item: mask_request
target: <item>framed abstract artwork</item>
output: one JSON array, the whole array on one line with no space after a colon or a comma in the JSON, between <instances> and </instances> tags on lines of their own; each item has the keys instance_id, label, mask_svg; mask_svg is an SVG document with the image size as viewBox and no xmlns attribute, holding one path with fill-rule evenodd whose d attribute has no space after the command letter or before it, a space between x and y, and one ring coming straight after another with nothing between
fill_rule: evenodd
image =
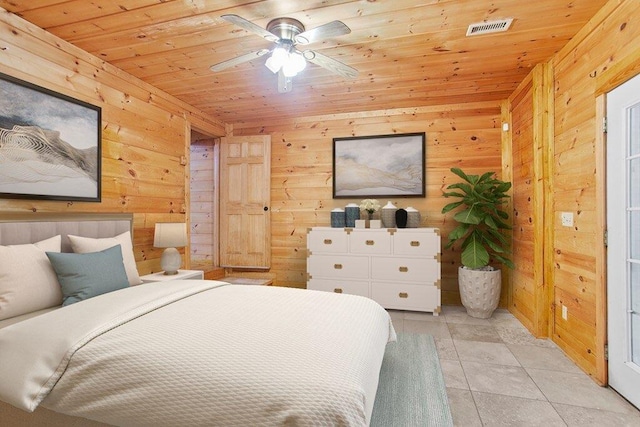
<instances>
[{"instance_id":1,"label":"framed abstract artwork","mask_svg":"<svg viewBox=\"0 0 640 427\"><path fill-rule=\"evenodd\" d=\"M425 132L373 136L333 138L333 198L418 197L425 197Z\"/></svg>"},{"instance_id":2,"label":"framed abstract artwork","mask_svg":"<svg viewBox=\"0 0 640 427\"><path fill-rule=\"evenodd\" d=\"M0 198L36 199L99 202L101 198L101 108L10 76L0 73Z\"/></svg>"}]
</instances>

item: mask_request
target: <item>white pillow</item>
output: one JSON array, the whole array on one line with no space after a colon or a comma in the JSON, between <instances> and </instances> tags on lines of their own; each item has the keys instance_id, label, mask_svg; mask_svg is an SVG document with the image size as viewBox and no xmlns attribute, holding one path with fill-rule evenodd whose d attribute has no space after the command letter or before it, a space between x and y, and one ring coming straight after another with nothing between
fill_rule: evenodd
<instances>
[{"instance_id":1,"label":"white pillow","mask_svg":"<svg viewBox=\"0 0 640 427\"><path fill-rule=\"evenodd\" d=\"M62 305L62 292L55 272L45 252L61 252L61 236L59 235L33 244L0 246L0 320L51 307Z\"/></svg>"},{"instance_id":2,"label":"white pillow","mask_svg":"<svg viewBox=\"0 0 640 427\"><path fill-rule=\"evenodd\" d=\"M124 265L128 280L130 285L138 285L142 283L137 268L134 256L130 232L128 231L111 238L92 238L70 235L68 235L72 248L75 253L88 253L101 251L117 245L121 245L122 255Z\"/></svg>"}]
</instances>

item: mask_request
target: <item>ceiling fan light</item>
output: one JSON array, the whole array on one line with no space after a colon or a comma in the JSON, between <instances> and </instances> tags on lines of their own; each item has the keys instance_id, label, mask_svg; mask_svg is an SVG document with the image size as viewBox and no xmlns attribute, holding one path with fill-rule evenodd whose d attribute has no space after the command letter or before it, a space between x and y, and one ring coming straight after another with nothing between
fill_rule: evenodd
<instances>
[{"instance_id":1,"label":"ceiling fan light","mask_svg":"<svg viewBox=\"0 0 640 427\"><path fill-rule=\"evenodd\" d=\"M290 55L289 62L293 65L296 70L296 74L304 70L307 64L305 59L302 54L295 52Z\"/></svg>"},{"instance_id":2,"label":"ceiling fan light","mask_svg":"<svg viewBox=\"0 0 640 427\"><path fill-rule=\"evenodd\" d=\"M287 62L283 66L282 71L286 77L294 77L306 67L306 61L302 55L294 52L290 54Z\"/></svg>"},{"instance_id":3,"label":"ceiling fan light","mask_svg":"<svg viewBox=\"0 0 640 427\"><path fill-rule=\"evenodd\" d=\"M287 77L292 77L296 76L297 72L291 61L288 61L282 68L283 74Z\"/></svg>"},{"instance_id":4,"label":"ceiling fan light","mask_svg":"<svg viewBox=\"0 0 640 427\"><path fill-rule=\"evenodd\" d=\"M282 65L276 61L273 57L270 57L266 60L265 65L269 70L275 74L276 73L280 70L281 66Z\"/></svg>"},{"instance_id":5,"label":"ceiling fan light","mask_svg":"<svg viewBox=\"0 0 640 427\"><path fill-rule=\"evenodd\" d=\"M283 65L285 65L288 60L289 56L287 49L280 47L276 47L273 52L270 58L268 58L265 64L273 73L277 73Z\"/></svg>"}]
</instances>

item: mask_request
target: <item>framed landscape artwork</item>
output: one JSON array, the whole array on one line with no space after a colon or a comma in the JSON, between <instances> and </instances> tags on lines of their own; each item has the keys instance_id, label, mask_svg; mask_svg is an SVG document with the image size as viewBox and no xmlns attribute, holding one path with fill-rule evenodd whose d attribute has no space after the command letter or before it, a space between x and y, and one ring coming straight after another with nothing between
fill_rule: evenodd
<instances>
[{"instance_id":1,"label":"framed landscape artwork","mask_svg":"<svg viewBox=\"0 0 640 427\"><path fill-rule=\"evenodd\" d=\"M412 133L374 136L333 138L333 198L416 197L425 197L425 132L421 133Z\"/></svg>"},{"instance_id":2,"label":"framed landscape artwork","mask_svg":"<svg viewBox=\"0 0 640 427\"><path fill-rule=\"evenodd\" d=\"M99 202L101 197L101 108L4 74L0 73L0 198L38 199Z\"/></svg>"}]
</instances>

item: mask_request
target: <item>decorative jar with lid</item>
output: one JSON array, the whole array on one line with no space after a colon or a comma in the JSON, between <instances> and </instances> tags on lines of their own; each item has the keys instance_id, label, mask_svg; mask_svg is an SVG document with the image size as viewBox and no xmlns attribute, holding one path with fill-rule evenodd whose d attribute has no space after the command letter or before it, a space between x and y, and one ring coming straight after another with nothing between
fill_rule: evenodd
<instances>
[{"instance_id":1,"label":"decorative jar with lid","mask_svg":"<svg viewBox=\"0 0 640 427\"><path fill-rule=\"evenodd\" d=\"M351 227L351 228L355 227L355 220L360 219L360 207L354 203L349 203L345 208L345 223L346 227Z\"/></svg>"},{"instance_id":2,"label":"decorative jar with lid","mask_svg":"<svg viewBox=\"0 0 640 427\"><path fill-rule=\"evenodd\" d=\"M408 207L406 208L407 214L407 228L418 228L420 225L420 214L418 210L412 207Z\"/></svg>"},{"instance_id":3,"label":"decorative jar with lid","mask_svg":"<svg viewBox=\"0 0 640 427\"><path fill-rule=\"evenodd\" d=\"M336 208L331 211L331 227L339 228L343 228L346 226L345 219L345 213L344 209L340 208Z\"/></svg>"}]
</instances>

